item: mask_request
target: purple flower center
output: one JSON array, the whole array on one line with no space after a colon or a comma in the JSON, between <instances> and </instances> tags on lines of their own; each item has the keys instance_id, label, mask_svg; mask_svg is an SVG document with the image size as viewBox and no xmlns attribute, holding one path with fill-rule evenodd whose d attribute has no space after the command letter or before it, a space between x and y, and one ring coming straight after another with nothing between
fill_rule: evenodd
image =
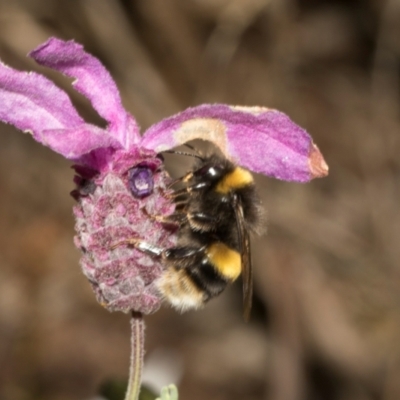
<instances>
[{"instance_id":1,"label":"purple flower center","mask_svg":"<svg viewBox=\"0 0 400 400\"><path fill-rule=\"evenodd\" d=\"M150 168L143 166L133 167L129 172L129 177L128 175L129 183L129 187L133 195L138 198L142 198L148 196L153 192L154 182L153 177L153 173Z\"/></svg>"}]
</instances>

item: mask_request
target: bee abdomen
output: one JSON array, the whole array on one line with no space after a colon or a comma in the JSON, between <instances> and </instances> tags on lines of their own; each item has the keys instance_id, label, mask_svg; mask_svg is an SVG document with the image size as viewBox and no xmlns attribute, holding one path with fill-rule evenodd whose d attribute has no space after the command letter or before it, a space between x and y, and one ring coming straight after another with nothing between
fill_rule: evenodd
<instances>
[{"instance_id":1,"label":"bee abdomen","mask_svg":"<svg viewBox=\"0 0 400 400\"><path fill-rule=\"evenodd\" d=\"M241 272L241 257L239 252L233 249L225 244L221 242L214 242L206 249L207 256L213 266L220 276L231 282L237 279Z\"/></svg>"},{"instance_id":2,"label":"bee abdomen","mask_svg":"<svg viewBox=\"0 0 400 400\"><path fill-rule=\"evenodd\" d=\"M187 273L197 288L203 292L204 300L205 302L214 297L220 294L226 287L229 282L226 278L220 275L213 264L209 260L206 256L201 263L202 264L192 266L187 269Z\"/></svg>"},{"instance_id":3,"label":"bee abdomen","mask_svg":"<svg viewBox=\"0 0 400 400\"><path fill-rule=\"evenodd\" d=\"M158 283L158 287L165 299L174 307L181 311L199 308L203 306L205 302L218 295L225 289L227 285L235 280L241 272L241 261L239 253L220 242L215 242L208 246L204 250L203 257L195 262L182 267L176 265L172 265L167 269ZM185 252L185 248L179 249Z\"/></svg>"},{"instance_id":4,"label":"bee abdomen","mask_svg":"<svg viewBox=\"0 0 400 400\"><path fill-rule=\"evenodd\" d=\"M200 289L197 286L188 274L186 269L177 269L174 267L169 267L157 282L158 288L165 300L171 304L175 308L182 312L183 312L189 309L196 309L202 307L205 301L204 292Z\"/></svg>"}]
</instances>

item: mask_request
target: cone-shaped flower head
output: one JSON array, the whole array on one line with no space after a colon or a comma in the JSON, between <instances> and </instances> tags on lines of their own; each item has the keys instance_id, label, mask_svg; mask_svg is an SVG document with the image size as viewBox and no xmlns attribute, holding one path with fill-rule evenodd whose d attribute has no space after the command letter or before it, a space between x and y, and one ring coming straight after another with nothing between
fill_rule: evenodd
<instances>
[{"instance_id":1,"label":"cone-shaped flower head","mask_svg":"<svg viewBox=\"0 0 400 400\"><path fill-rule=\"evenodd\" d=\"M191 108L151 126L141 137L135 119L123 108L116 84L102 64L75 42L52 38L29 54L41 65L47 66L75 79L73 87L90 100L94 108L109 125L103 129L87 123L79 116L66 93L45 77L37 73L17 71L0 63L0 120L31 134L36 140L74 162L76 190L72 192L78 203L74 210L77 234L74 242L82 251L81 267L92 285L99 301L109 310L153 312L159 307L161 299L154 283L162 273L163 267L158 260L126 246L114 247L113 244L136 237L165 249L176 244L177 234L148 216L153 215L165 216L174 212L174 206L166 195L169 179L158 153L172 148L194 139L208 140L218 146L226 157L249 170L287 181L304 182L327 175L328 168L321 154L308 134L279 111L261 107L242 107L214 104Z\"/></svg>"}]
</instances>

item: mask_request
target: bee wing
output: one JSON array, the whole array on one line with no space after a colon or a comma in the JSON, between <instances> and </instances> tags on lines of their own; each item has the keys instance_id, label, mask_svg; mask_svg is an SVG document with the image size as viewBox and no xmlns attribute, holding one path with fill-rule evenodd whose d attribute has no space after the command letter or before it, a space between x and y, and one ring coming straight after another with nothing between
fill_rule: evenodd
<instances>
[{"instance_id":1,"label":"bee wing","mask_svg":"<svg viewBox=\"0 0 400 400\"><path fill-rule=\"evenodd\" d=\"M233 206L236 218L237 227L240 247L241 255L242 276L243 284L243 312L244 318L247 322L251 312L253 292L253 274L251 260L251 253L249 233L245 227L243 209L241 204L237 196L234 196Z\"/></svg>"}]
</instances>

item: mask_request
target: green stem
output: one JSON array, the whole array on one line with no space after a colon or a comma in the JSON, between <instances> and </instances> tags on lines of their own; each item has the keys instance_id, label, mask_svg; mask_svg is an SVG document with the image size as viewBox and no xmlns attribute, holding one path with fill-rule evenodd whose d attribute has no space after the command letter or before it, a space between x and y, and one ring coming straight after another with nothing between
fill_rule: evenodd
<instances>
[{"instance_id":1,"label":"green stem","mask_svg":"<svg viewBox=\"0 0 400 400\"><path fill-rule=\"evenodd\" d=\"M140 391L141 383L141 378L143 366L144 348L144 322L142 314L137 312L132 312L131 325L131 350L130 369L128 386L126 395L124 400L138 400Z\"/></svg>"}]
</instances>

